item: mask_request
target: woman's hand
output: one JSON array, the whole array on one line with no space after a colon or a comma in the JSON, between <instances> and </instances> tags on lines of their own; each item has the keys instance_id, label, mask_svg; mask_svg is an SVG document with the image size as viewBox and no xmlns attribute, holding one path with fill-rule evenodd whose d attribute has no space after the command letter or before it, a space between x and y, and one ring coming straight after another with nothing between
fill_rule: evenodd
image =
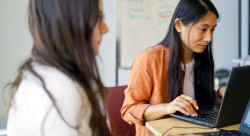
<instances>
[{"instance_id":1,"label":"woman's hand","mask_svg":"<svg viewBox=\"0 0 250 136\"><path fill-rule=\"evenodd\" d=\"M225 94L226 86L224 86L220 87L217 91L214 91L214 103L216 104L220 104L222 99L220 98L223 98Z\"/></svg>"},{"instance_id":2,"label":"woman's hand","mask_svg":"<svg viewBox=\"0 0 250 136\"><path fill-rule=\"evenodd\" d=\"M225 92L226 88L226 86L223 86L219 88L217 93L218 93L219 96L224 97Z\"/></svg>"},{"instance_id":3,"label":"woman's hand","mask_svg":"<svg viewBox=\"0 0 250 136\"><path fill-rule=\"evenodd\" d=\"M165 103L152 105L147 108L144 113L143 116L145 122L155 120L160 118L168 114L171 114L177 112L175 111L179 111L186 115L194 116L198 116L193 108L194 106L198 111L198 106L196 101L194 98L184 95L180 95L182 96L179 96L174 100L170 103Z\"/></svg>"},{"instance_id":4,"label":"woman's hand","mask_svg":"<svg viewBox=\"0 0 250 136\"><path fill-rule=\"evenodd\" d=\"M178 111L186 115L191 116L193 117L198 116L193 107L197 110L199 109L198 106L198 105L195 99L189 96L184 95L180 95L182 96L179 96L170 103L165 107L168 114L170 114L174 113Z\"/></svg>"}]
</instances>

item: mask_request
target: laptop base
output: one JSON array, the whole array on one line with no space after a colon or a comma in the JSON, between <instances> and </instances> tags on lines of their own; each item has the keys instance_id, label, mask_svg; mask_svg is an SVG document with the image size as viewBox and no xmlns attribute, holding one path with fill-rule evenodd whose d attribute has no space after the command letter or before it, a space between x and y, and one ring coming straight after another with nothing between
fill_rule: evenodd
<instances>
[{"instance_id":1,"label":"laptop base","mask_svg":"<svg viewBox=\"0 0 250 136\"><path fill-rule=\"evenodd\" d=\"M239 131L233 130L221 130L217 132L211 132L199 133L193 134L195 135L210 136L250 136L246 134Z\"/></svg>"}]
</instances>

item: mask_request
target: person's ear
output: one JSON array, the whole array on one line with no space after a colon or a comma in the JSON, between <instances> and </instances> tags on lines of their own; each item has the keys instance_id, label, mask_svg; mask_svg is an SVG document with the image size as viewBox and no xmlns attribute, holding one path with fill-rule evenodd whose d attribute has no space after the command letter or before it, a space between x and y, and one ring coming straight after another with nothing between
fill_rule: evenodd
<instances>
[{"instance_id":1,"label":"person's ear","mask_svg":"<svg viewBox=\"0 0 250 136\"><path fill-rule=\"evenodd\" d=\"M182 31L181 27L182 29L182 21L178 18L176 18L175 21L175 28L177 31L177 32L181 33Z\"/></svg>"}]
</instances>

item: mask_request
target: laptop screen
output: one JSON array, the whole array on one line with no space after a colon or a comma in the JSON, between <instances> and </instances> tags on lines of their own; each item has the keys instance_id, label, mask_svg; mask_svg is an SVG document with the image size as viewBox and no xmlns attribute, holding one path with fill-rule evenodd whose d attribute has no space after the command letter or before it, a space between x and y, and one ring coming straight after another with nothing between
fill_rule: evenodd
<instances>
[{"instance_id":1,"label":"laptop screen","mask_svg":"<svg viewBox=\"0 0 250 136\"><path fill-rule=\"evenodd\" d=\"M243 116L239 130L239 131L247 134L250 135L250 98L247 105L247 106L245 110L245 112Z\"/></svg>"},{"instance_id":2,"label":"laptop screen","mask_svg":"<svg viewBox=\"0 0 250 136\"><path fill-rule=\"evenodd\" d=\"M250 109L249 107L246 118L244 122L244 126L248 127L249 129L250 127Z\"/></svg>"}]
</instances>

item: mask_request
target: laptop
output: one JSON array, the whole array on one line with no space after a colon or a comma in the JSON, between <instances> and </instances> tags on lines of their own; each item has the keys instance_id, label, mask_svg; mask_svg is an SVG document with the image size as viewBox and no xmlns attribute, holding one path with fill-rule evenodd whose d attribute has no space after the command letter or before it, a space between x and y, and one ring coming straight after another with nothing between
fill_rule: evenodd
<instances>
[{"instance_id":1,"label":"laptop","mask_svg":"<svg viewBox=\"0 0 250 136\"><path fill-rule=\"evenodd\" d=\"M235 130L221 130L218 132L211 132L203 133L199 133L199 135L210 136L250 136L250 98L247 105L247 108L246 106L245 111L242 119L241 122L239 129L239 131Z\"/></svg>"},{"instance_id":2,"label":"laptop","mask_svg":"<svg viewBox=\"0 0 250 136\"><path fill-rule=\"evenodd\" d=\"M216 128L230 125L240 123L242 117L246 106L250 97L250 66L245 66L241 67L234 67L231 72L229 78L225 94L220 105L215 105L207 107L199 107L201 108L195 112L199 115L196 117L187 116L183 114L177 112L174 114L169 114L172 116L176 118L180 119L194 123L210 127Z\"/></svg>"}]
</instances>

